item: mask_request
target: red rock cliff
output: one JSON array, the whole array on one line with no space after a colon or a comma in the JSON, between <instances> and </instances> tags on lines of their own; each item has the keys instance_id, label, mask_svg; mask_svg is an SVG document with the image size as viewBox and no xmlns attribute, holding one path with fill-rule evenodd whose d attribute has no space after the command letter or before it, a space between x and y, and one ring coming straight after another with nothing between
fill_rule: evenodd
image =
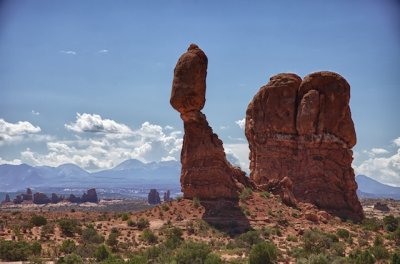
<instances>
[{"instance_id":1,"label":"red rock cliff","mask_svg":"<svg viewBox=\"0 0 400 264\"><path fill-rule=\"evenodd\" d=\"M351 165L352 161L352 148L356 142L356 136L349 106L350 92L350 86L344 78L334 72L318 72L306 76L303 80L295 74L279 74L271 78L269 83L261 88L250 103L246 113L246 125L245 132L250 146L250 178L259 186L268 186L272 182L280 181L288 177L292 183L292 191L297 200L309 202L344 218L350 218L359 222L363 217L363 212L356 193L357 186Z\"/></svg>"}]
</instances>

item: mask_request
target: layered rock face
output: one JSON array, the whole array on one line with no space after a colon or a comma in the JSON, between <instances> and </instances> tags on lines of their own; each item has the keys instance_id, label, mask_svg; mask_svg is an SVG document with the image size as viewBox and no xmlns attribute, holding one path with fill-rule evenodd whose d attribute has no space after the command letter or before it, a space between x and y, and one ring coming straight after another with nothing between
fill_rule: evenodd
<instances>
[{"instance_id":1,"label":"layered rock face","mask_svg":"<svg viewBox=\"0 0 400 264\"><path fill-rule=\"evenodd\" d=\"M238 168L234 167L227 161L223 147L223 143L213 131L207 122L206 117L201 111L205 103L206 81L208 59L204 52L195 44L191 44L187 52L180 57L175 68L170 103L181 115L184 125L185 132L181 156L182 169L181 174L181 186L184 194L184 198L192 198L196 197L207 200L220 198L233 199L237 198L240 190L249 183L244 173Z\"/></svg>"},{"instance_id":2,"label":"layered rock face","mask_svg":"<svg viewBox=\"0 0 400 264\"><path fill-rule=\"evenodd\" d=\"M260 89L248 106L246 114L246 136L249 142L251 179L259 186L270 186L274 183L290 180L291 186L287 184L297 200L313 203L319 207L345 218L350 218L357 221L363 219L363 211L356 194L357 185L351 165L352 161L352 148L356 142L356 136L349 106L350 92L350 86L344 78L334 72L318 72L306 76L303 80L295 74L279 74L271 78L269 83ZM290 195L290 191L286 190L286 195Z\"/></svg>"}]
</instances>

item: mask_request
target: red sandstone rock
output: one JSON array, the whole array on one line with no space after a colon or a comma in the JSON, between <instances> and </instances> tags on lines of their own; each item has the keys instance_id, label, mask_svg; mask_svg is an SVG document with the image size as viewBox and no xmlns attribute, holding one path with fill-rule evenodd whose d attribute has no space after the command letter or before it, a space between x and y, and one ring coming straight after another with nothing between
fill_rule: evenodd
<instances>
[{"instance_id":1,"label":"red sandstone rock","mask_svg":"<svg viewBox=\"0 0 400 264\"><path fill-rule=\"evenodd\" d=\"M199 111L203 108L205 101L207 67L207 58L203 51L196 45L191 44L187 52L180 57L174 71L174 77L170 102L174 109L180 112L184 125L185 132L181 156L182 169L181 174L181 186L185 198L190 198L197 197L204 200L223 198L232 199L236 199L241 189L249 184L248 178L245 175L239 168L234 167L227 161L223 147L223 143L213 131L209 125L204 114Z\"/></svg>"},{"instance_id":2,"label":"red sandstone rock","mask_svg":"<svg viewBox=\"0 0 400 264\"><path fill-rule=\"evenodd\" d=\"M346 80L338 74L329 72L318 72L305 77L303 81L295 74L280 74L271 78L269 83L260 89L248 106L246 114L246 136L249 142L251 179L258 185L268 185L278 182L287 177L293 184L293 195L299 201L312 203L323 209L340 216L358 221L364 217L361 205L356 195L357 186L351 165L352 161L352 148L357 141L349 107L350 87Z\"/></svg>"}]
</instances>

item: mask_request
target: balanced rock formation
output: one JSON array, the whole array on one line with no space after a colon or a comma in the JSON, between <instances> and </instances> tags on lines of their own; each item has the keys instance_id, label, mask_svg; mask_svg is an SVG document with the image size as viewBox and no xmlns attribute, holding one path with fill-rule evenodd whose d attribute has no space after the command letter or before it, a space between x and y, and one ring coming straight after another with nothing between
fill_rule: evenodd
<instances>
[{"instance_id":1,"label":"balanced rock formation","mask_svg":"<svg viewBox=\"0 0 400 264\"><path fill-rule=\"evenodd\" d=\"M233 166L227 161L223 147L223 143L213 131L207 122L206 117L201 111L205 103L206 80L208 61L207 57L203 51L195 44L191 44L187 51L179 59L175 68L170 102L174 109L178 111L184 123L184 130L185 132L181 156L182 169L181 174L181 186L185 198L192 198L196 197L207 200L220 198L235 199L238 197L238 192L245 186L249 184L244 172L238 168Z\"/></svg>"},{"instance_id":2,"label":"balanced rock formation","mask_svg":"<svg viewBox=\"0 0 400 264\"><path fill-rule=\"evenodd\" d=\"M298 75L288 73L280 74L272 77L267 85L263 86L249 104L246 114L246 124L245 133L249 142L250 154L250 178L261 187L273 186L285 179L290 179L290 183L285 185L286 196L292 192L297 200L312 203L323 209L344 218L350 218L359 222L363 217L363 211L356 194L357 185L351 165L352 161L352 148L356 142L356 136L349 106L350 92L350 86L342 76L332 72L317 72L306 76L303 81Z\"/></svg>"},{"instance_id":3,"label":"balanced rock formation","mask_svg":"<svg viewBox=\"0 0 400 264\"><path fill-rule=\"evenodd\" d=\"M152 205L160 204L161 202L160 196L157 190L155 189L150 189L150 191L148 195L148 203Z\"/></svg>"}]
</instances>

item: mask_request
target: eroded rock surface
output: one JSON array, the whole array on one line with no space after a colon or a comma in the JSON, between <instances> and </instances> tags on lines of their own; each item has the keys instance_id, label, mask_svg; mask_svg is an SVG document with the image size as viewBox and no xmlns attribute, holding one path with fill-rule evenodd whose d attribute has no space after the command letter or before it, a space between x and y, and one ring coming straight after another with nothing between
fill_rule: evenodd
<instances>
[{"instance_id":1,"label":"eroded rock surface","mask_svg":"<svg viewBox=\"0 0 400 264\"><path fill-rule=\"evenodd\" d=\"M238 168L233 166L227 161L223 147L223 143L213 131L209 125L205 115L200 111L205 105L206 80L208 59L204 52L196 44L191 44L187 52L180 57L174 71L174 77L170 102L173 108L180 112L184 125L185 132L181 156L182 169L181 174L181 186L185 198L192 198L196 197L205 200L224 198L229 199L236 199L241 189L249 184L244 172Z\"/></svg>"},{"instance_id":2,"label":"eroded rock surface","mask_svg":"<svg viewBox=\"0 0 400 264\"><path fill-rule=\"evenodd\" d=\"M303 80L295 74L280 74L272 77L269 83L261 88L250 103L246 113L246 136L249 142L251 179L259 186L270 186L281 181L286 178L290 179L292 186L286 187L286 196L290 195L287 188L292 188L292 193L297 200L312 203L323 209L345 218L350 218L357 221L363 219L363 211L356 194L357 185L351 165L352 161L352 148L356 142L356 136L349 106L350 92L350 86L344 78L334 72L317 72L306 76Z\"/></svg>"}]
</instances>

